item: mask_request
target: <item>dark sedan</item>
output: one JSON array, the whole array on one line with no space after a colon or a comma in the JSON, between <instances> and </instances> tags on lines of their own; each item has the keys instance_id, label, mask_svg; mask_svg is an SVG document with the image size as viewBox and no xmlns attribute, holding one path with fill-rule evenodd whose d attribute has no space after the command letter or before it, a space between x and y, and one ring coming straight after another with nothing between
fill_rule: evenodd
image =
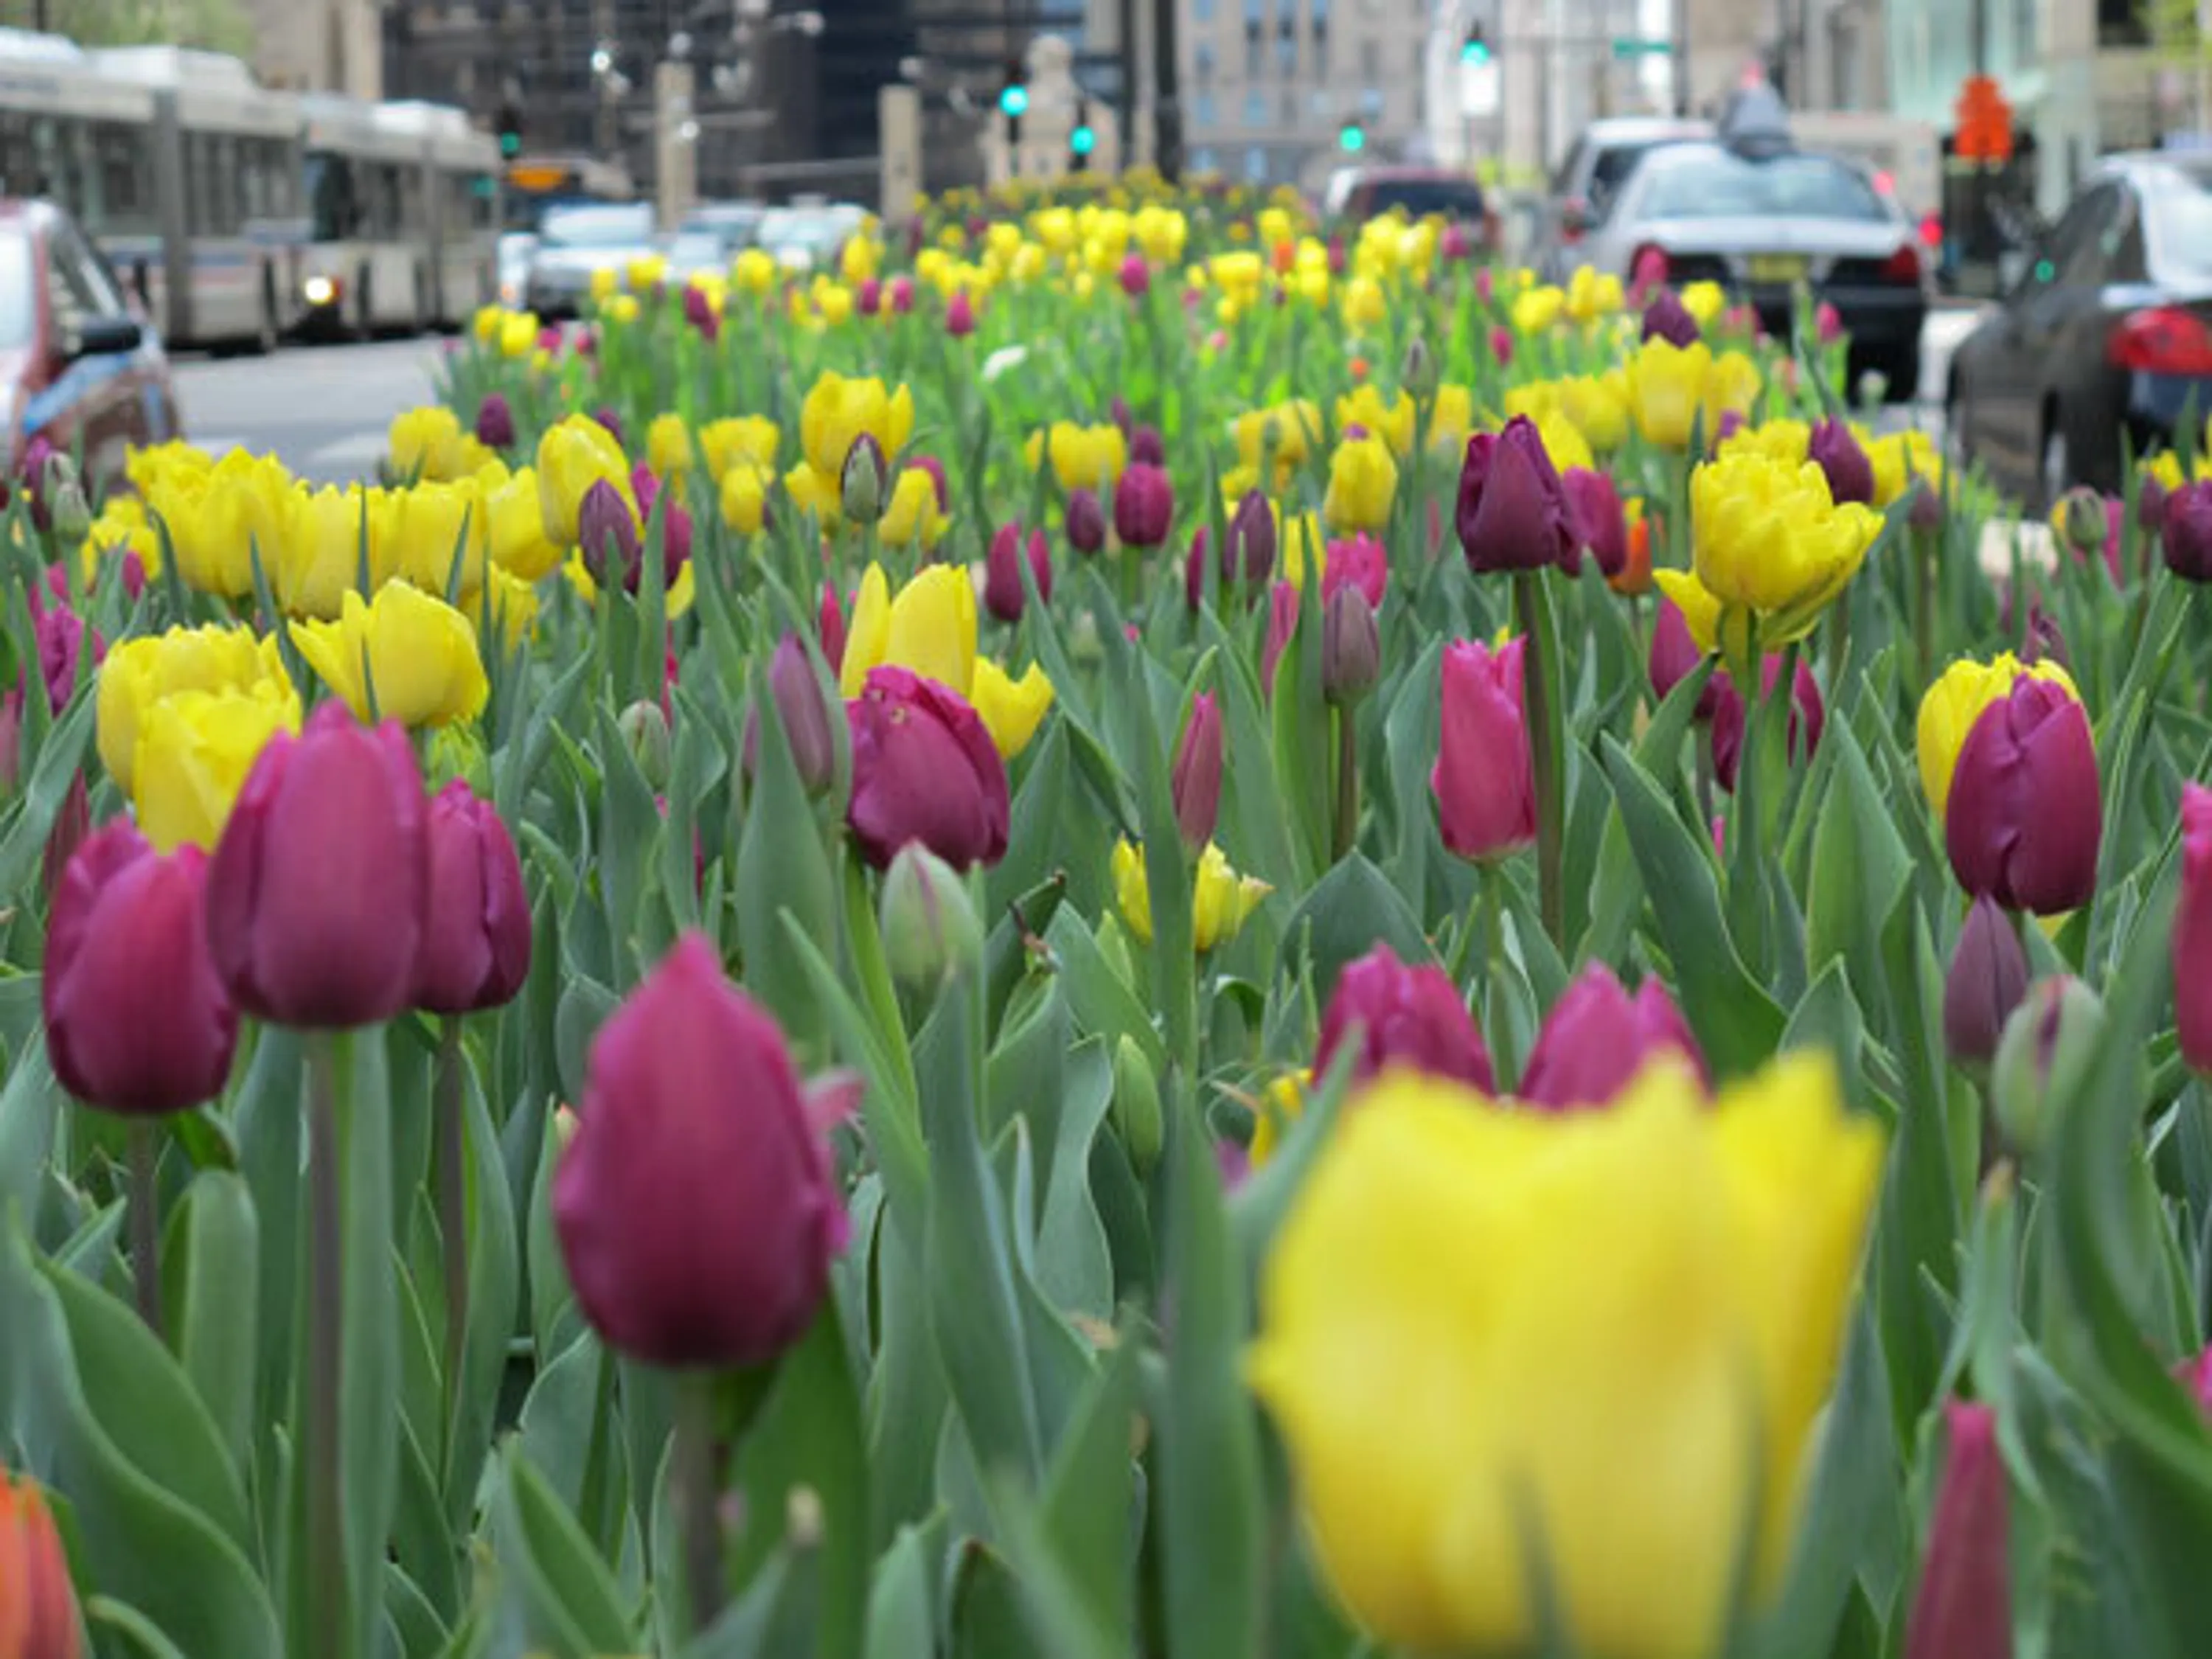
<instances>
[{"instance_id":1,"label":"dark sedan","mask_svg":"<svg viewBox=\"0 0 2212 1659\"><path fill-rule=\"evenodd\" d=\"M2212 156L2144 155L2111 158L2101 165L2033 252L2020 277L1993 313L1957 349L1946 392L1949 429L1962 453L1982 463L1998 483L2028 501L2047 506L2072 484L2120 489L2124 453L2171 442L2188 411L2198 423L2212 414Z\"/></svg>"}]
</instances>

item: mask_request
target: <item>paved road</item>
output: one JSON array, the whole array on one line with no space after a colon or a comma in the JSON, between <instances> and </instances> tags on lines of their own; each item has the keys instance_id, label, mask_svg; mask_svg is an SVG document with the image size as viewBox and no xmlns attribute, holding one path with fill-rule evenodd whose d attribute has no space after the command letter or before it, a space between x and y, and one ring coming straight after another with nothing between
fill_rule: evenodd
<instances>
[{"instance_id":1,"label":"paved road","mask_svg":"<svg viewBox=\"0 0 2212 1659\"><path fill-rule=\"evenodd\" d=\"M386 428L393 415L432 397L434 369L444 346L435 340L289 348L267 359L182 360L175 372L187 435L213 450L237 447L276 453L295 472L317 482L343 482L369 475L384 451ZM1931 314L1923 347L1923 374L1920 404L1891 412L1883 424L1912 422L1936 431L1941 424L1940 396L1950 354L1978 319L1975 311L1944 309Z\"/></svg>"},{"instance_id":2,"label":"paved road","mask_svg":"<svg viewBox=\"0 0 2212 1659\"><path fill-rule=\"evenodd\" d=\"M236 447L276 453L295 473L319 483L350 481L373 473L393 415L432 398L434 369L444 343L430 339L356 345L292 346L266 358L182 359L173 370L186 437L215 451Z\"/></svg>"}]
</instances>

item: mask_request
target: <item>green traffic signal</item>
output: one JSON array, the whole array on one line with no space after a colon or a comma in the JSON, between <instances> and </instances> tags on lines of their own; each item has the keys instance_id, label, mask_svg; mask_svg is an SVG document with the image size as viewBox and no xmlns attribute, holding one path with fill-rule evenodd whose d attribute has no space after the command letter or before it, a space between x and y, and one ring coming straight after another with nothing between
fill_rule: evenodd
<instances>
[{"instance_id":1,"label":"green traffic signal","mask_svg":"<svg viewBox=\"0 0 2212 1659\"><path fill-rule=\"evenodd\" d=\"M1073 152L1079 156L1088 156L1093 153L1097 142L1097 135L1094 128L1086 123L1074 127L1070 137L1070 146Z\"/></svg>"},{"instance_id":2,"label":"green traffic signal","mask_svg":"<svg viewBox=\"0 0 2212 1659\"><path fill-rule=\"evenodd\" d=\"M1026 86L1018 83L1006 86L1000 93L999 102L1002 113L1010 118L1018 118L1024 114L1029 107L1030 99Z\"/></svg>"},{"instance_id":3,"label":"green traffic signal","mask_svg":"<svg viewBox=\"0 0 2212 1659\"><path fill-rule=\"evenodd\" d=\"M1366 142L1364 129L1358 122L1344 124L1340 131L1340 147L1347 153L1357 153L1364 149Z\"/></svg>"},{"instance_id":4,"label":"green traffic signal","mask_svg":"<svg viewBox=\"0 0 2212 1659\"><path fill-rule=\"evenodd\" d=\"M1469 39L1462 46L1461 60L1463 64L1478 65L1487 64L1492 56L1487 41L1479 39Z\"/></svg>"},{"instance_id":5,"label":"green traffic signal","mask_svg":"<svg viewBox=\"0 0 2212 1659\"><path fill-rule=\"evenodd\" d=\"M512 160L520 154L522 147L520 133L507 131L500 135L500 148L502 157Z\"/></svg>"}]
</instances>

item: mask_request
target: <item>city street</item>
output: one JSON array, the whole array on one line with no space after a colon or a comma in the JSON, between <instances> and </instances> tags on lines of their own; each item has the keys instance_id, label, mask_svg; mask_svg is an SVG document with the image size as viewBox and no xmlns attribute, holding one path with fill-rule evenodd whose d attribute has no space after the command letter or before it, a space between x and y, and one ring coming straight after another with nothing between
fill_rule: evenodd
<instances>
[{"instance_id":1,"label":"city street","mask_svg":"<svg viewBox=\"0 0 2212 1659\"><path fill-rule=\"evenodd\" d=\"M373 475L392 416L433 398L434 369L446 343L434 338L361 345L293 346L267 358L181 358L174 371L187 436L212 451L237 447L274 452L295 473L317 483L342 483ZM1931 313L1925 337L1923 385L1917 405L1888 414L1883 425L1910 420L1934 430L1941 425L1941 391L1951 353L1979 318L1976 310L1944 308Z\"/></svg>"}]
</instances>

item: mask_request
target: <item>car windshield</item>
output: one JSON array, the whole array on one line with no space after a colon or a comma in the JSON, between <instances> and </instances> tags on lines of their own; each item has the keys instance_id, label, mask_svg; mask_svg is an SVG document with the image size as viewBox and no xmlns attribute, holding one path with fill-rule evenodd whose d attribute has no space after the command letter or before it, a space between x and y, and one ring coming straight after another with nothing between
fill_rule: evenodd
<instances>
[{"instance_id":1,"label":"car windshield","mask_svg":"<svg viewBox=\"0 0 2212 1659\"><path fill-rule=\"evenodd\" d=\"M1619 145L1604 149L1594 160L1588 198L1593 205L1607 203L1641 159L1663 140Z\"/></svg>"},{"instance_id":2,"label":"car windshield","mask_svg":"<svg viewBox=\"0 0 2212 1659\"><path fill-rule=\"evenodd\" d=\"M0 233L0 351L21 350L32 343L36 310L33 297L33 264L28 237L20 232Z\"/></svg>"},{"instance_id":3,"label":"car windshield","mask_svg":"<svg viewBox=\"0 0 2212 1659\"><path fill-rule=\"evenodd\" d=\"M1658 161L1638 210L1641 217L1655 220L1743 217L1841 220L1878 223L1888 216L1881 199L1862 174L1832 157L1792 153L1756 158L1714 150Z\"/></svg>"},{"instance_id":4,"label":"car windshield","mask_svg":"<svg viewBox=\"0 0 2212 1659\"><path fill-rule=\"evenodd\" d=\"M2159 169L2148 178L2145 192L2154 248L2162 272L2185 279L2212 278L2212 170L2173 167Z\"/></svg>"},{"instance_id":5,"label":"car windshield","mask_svg":"<svg viewBox=\"0 0 2212 1659\"><path fill-rule=\"evenodd\" d=\"M647 246L653 239L651 208L624 206L569 210L546 216L540 234L548 246L579 248L608 248Z\"/></svg>"},{"instance_id":6,"label":"car windshield","mask_svg":"<svg viewBox=\"0 0 2212 1659\"><path fill-rule=\"evenodd\" d=\"M720 263L728 245L722 237L711 233L688 232L678 234L670 246L669 256L672 264L685 268L710 266Z\"/></svg>"},{"instance_id":7,"label":"car windshield","mask_svg":"<svg viewBox=\"0 0 2212 1659\"><path fill-rule=\"evenodd\" d=\"M1483 216L1484 200L1480 188L1470 182L1454 179L1380 179L1368 187L1369 210L1378 216L1396 209L1416 219L1433 215L1458 219L1479 219Z\"/></svg>"},{"instance_id":8,"label":"car windshield","mask_svg":"<svg viewBox=\"0 0 2212 1659\"><path fill-rule=\"evenodd\" d=\"M842 239L849 228L844 218L829 212L771 211L762 219L757 239L760 246L771 249L797 248L823 252Z\"/></svg>"}]
</instances>

